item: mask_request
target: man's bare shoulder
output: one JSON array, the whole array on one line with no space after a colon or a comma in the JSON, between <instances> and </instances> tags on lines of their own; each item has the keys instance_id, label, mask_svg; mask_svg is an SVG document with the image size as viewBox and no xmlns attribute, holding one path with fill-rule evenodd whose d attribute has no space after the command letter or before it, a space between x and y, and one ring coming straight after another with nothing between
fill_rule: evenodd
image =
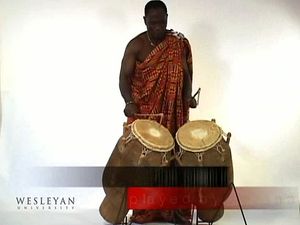
<instances>
[{"instance_id":1,"label":"man's bare shoulder","mask_svg":"<svg viewBox=\"0 0 300 225\"><path fill-rule=\"evenodd\" d=\"M132 39L131 39L127 45L126 50L128 50L136 52L136 53L140 51L139 50L143 48L145 41L145 32L143 32L136 36Z\"/></svg>"}]
</instances>

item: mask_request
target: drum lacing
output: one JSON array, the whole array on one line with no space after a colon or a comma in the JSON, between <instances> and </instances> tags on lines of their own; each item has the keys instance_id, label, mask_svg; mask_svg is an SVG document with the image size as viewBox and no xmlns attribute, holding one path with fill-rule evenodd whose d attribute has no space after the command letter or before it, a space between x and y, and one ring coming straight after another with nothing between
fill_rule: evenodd
<instances>
[{"instance_id":1,"label":"drum lacing","mask_svg":"<svg viewBox=\"0 0 300 225\"><path fill-rule=\"evenodd\" d=\"M222 161L225 161L224 154L226 150L227 149L223 148L221 144L218 144L217 147L217 151L221 156Z\"/></svg>"},{"instance_id":2,"label":"drum lacing","mask_svg":"<svg viewBox=\"0 0 300 225\"><path fill-rule=\"evenodd\" d=\"M146 157L146 156L150 151L147 147L143 146L142 151L140 158Z\"/></svg>"},{"instance_id":3,"label":"drum lacing","mask_svg":"<svg viewBox=\"0 0 300 225\"><path fill-rule=\"evenodd\" d=\"M183 151L180 147L179 150L177 154L178 159L182 159L181 158L183 154Z\"/></svg>"},{"instance_id":4,"label":"drum lacing","mask_svg":"<svg viewBox=\"0 0 300 225\"><path fill-rule=\"evenodd\" d=\"M198 161L201 162L203 159L203 153L201 152L197 152L199 153L196 153Z\"/></svg>"},{"instance_id":5,"label":"drum lacing","mask_svg":"<svg viewBox=\"0 0 300 225\"><path fill-rule=\"evenodd\" d=\"M131 140L135 139L135 137L131 132L125 139L124 137L125 143L126 144L128 144Z\"/></svg>"},{"instance_id":6,"label":"drum lacing","mask_svg":"<svg viewBox=\"0 0 300 225\"><path fill-rule=\"evenodd\" d=\"M164 152L162 159L162 163L168 163L167 156L167 152Z\"/></svg>"},{"instance_id":7,"label":"drum lacing","mask_svg":"<svg viewBox=\"0 0 300 225\"><path fill-rule=\"evenodd\" d=\"M139 166L141 162L141 158L142 160L145 156L146 158L146 155L150 152L152 152L144 146L143 146L141 154L138 160L138 164Z\"/></svg>"}]
</instances>

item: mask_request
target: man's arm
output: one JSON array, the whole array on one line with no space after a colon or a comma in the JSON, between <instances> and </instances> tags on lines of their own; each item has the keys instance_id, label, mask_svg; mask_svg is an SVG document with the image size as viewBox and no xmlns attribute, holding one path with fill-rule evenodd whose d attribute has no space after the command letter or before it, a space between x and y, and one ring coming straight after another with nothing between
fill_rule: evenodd
<instances>
[{"instance_id":1,"label":"man's arm","mask_svg":"<svg viewBox=\"0 0 300 225\"><path fill-rule=\"evenodd\" d=\"M183 60L184 78L184 98L188 103L191 108L196 108L197 104L196 100L192 97L192 79L193 75L192 56L191 49L187 39L185 39L184 42L185 42L185 46Z\"/></svg>"},{"instance_id":2,"label":"man's arm","mask_svg":"<svg viewBox=\"0 0 300 225\"><path fill-rule=\"evenodd\" d=\"M127 46L123 57L121 65L121 69L119 79L119 88L122 96L126 104L124 110L125 115L129 117L134 115L134 114L138 112L138 110L133 100L131 93L131 76L134 74L136 62L136 55L137 55L134 43L132 40Z\"/></svg>"}]
</instances>

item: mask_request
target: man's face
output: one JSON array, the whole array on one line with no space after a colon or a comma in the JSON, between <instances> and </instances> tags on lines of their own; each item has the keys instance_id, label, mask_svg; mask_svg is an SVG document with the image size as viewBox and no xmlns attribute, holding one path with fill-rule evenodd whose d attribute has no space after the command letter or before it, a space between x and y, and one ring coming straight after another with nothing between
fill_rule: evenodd
<instances>
[{"instance_id":1,"label":"man's face","mask_svg":"<svg viewBox=\"0 0 300 225\"><path fill-rule=\"evenodd\" d=\"M147 30L152 38L156 40L160 40L164 39L167 25L167 15L165 11L163 9L159 8L157 9L150 9L150 10L144 18L145 23L147 28Z\"/></svg>"}]
</instances>

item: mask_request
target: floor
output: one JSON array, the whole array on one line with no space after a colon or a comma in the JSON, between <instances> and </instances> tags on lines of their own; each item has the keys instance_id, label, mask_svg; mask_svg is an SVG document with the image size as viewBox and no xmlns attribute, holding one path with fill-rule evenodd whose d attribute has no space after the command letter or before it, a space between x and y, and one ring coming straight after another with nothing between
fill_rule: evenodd
<instances>
[{"instance_id":1,"label":"floor","mask_svg":"<svg viewBox=\"0 0 300 225\"><path fill-rule=\"evenodd\" d=\"M89 210L76 210L71 212L27 211L0 211L0 224L3 225L101 225L105 225L110 224L103 220L99 214L97 209L93 209ZM287 224L292 225L300 225L300 212L297 210L243 210L246 218L247 224L252 225L263 225L267 224L278 225L283 225ZM226 210L224 216L218 221L213 225L241 225L245 224L243 220L242 216L239 210ZM159 223L150 223L154 225Z\"/></svg>"}]
</instances>

